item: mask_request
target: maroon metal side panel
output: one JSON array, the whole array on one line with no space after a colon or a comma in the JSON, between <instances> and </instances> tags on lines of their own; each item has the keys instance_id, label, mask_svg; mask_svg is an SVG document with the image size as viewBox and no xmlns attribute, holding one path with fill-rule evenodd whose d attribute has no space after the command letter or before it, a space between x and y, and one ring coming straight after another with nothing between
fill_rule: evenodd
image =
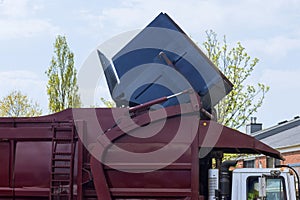
<instances>
[{"instance_id":1,"label":"maroon metal side panel","mask_svg":"<svg viewBox=\"0 0 300 200\"><path fill-rule=\"evenodd\" d=\"M11 177L10 174L12 173L10 167L10 158L11 146L9 141L0 141L0 199L2 199L6 196L7 197L11 197L13 194L13 190L10 186Z\"/></svg>"},{"instance_id":2,"label":"maroon metal side panel","mask_svg":"<svg viewBox=\"0 0 300 200\"><path fill-rule=\"evenodd\" d=\"M98 143L94 143L93 152L94 158L92 159L91 164L97 194L99 199L130 199L134 197L134 199L185 199L187 198L198 199L199 183L197 163L191 164L195 161L198 162L198 139L197 135L199 118L198 113L194 111L192 106L182 108L191 113L183 116L178 115L179 111L178 108L166 109L168 118L165 120L159 120L164 116L158 111L154 111L151 116L152 122L147 114L137 116L132 120L140 126L134 126L130 120L123 119L123 123L119 127L126 127L126 133L117 127L104 135L100 133L97 139ZM150 160L144 155L150 152L158 151L166 146L168 154L164 152L165 156L163 160L154 157ZM126 157L122 152L123 150L141 155L137 162L134 158ZM173 152L182 151L182 155L176 158L172 162L168 163L167 159ZM111 148L106 146L107 136L117 148ZM96 159L102 159L108 166L103 165ZM173 141L176 134L176 142ZM153 167L156 170L152 171Z\"/></svg>"},{"instance_id":3,"label":"maroon metal side panel","mask_svg":"<svg viewBox=\"0 0 300 200\"><path fill-rule=\"evenodd\" d=\"M45 116L29 118L0 118L0 200L17 198L18 200L29 199L48 199L49 194L51 166L52 140L53 135L52 128L54 126L66 124L74 122L73 117L72 109L68 109L61 112ZM97 199L94 189L89 165L89 155L82 145L76 149L75 164L74 192L75 199L82 199L93 200ZM80 175L81 179L76 179L77 173ZM77 196L77 183L80 190ZM109 108L102 112L111 112ZM102 109L98 109L97 113L101 113ZM80 159L76 158L80 155ZM86 109L79 109L83 111Z\"/></svg>"},{"instance_id":4,"label":"maroon metal side panel","mask_svg":"<svg viewBox=\"0 0 300 200\"><path fill-rule=\"evenodd\" d=\"M34 187L49 188L50 178L49 173L50 175L51 151L51 142L18 142L16 146L16 156L14 176L15 176L15 188L28 187Z\"/></svg>"},{"instance_id":5,"label":"maroon metal side panel","mask_svg":"<svg viewBox=\"0 0 300 200\"><path fill-rule=\"evenodd\" d=\"M0 152L4 152L2 153L0 153L0 172L1 176L0 181L0 187L9 187L10 177L9 175L10 173L9 158L10 160L10 145L8 141L0 141ZM0 193L1 195L1 191Z\"/></svg>"},{"instance_id":6,"label":"maroon metal side panel","mask_svg":"<svg viewBox=\"0 0 300 200\"><path fill-rule=\"evenodd\" d=\"M195 122L189 114L182 117L177 116L168 118L165 122L158 121L147 125L147 116L138 116L134 119L135 123L139 123L141 127L134 129L127 129L126 134L117 128L113 129L104 135L99 134L97 138L98 143L95 143L93 156L97 157L91 163L93 171L96 189L100 198L104 194L110 194L113 198L128 199L131 197L138 199L148 199L149 195L154 199L159 199L159 197L170 198L185 198L198 199L199 197L199 171L198 148L214 150L221 150L225 152L240 153L263 153L275 157L280 158L279 152L258 141L251 137L229 128L223 126L215 122L202 120ZM169 146L169 148L179 148L186 143L191 136L192 130L195 124L200 122L200 130L196 130L197 134L193 144L191 141L188 150L177 160L166 167L153 172L146 172L138 174L134 173L122 172L122 169L128 169L134 170L149 166L152 162L147 160L143 163L135 163L127 157L121 156L123 154L112 148L109 148L107 138L120 148L130 152L141 153L152 152L157 150L168 144L174 135L178 133L178 128L180 123L184 123L185 137L181 138L179 143ZM143 139L137 136L149 136L154 127L163 127L158 133L150 137ZM97 159L103 159L110 167L102 165ZM121 169L119 171L114 169L114 167ZM140 124L143 121L146 125ZM131 127L129 125L123 127ZM153 164L156 161L152 160Z\"/></svg>"}]
</instances>

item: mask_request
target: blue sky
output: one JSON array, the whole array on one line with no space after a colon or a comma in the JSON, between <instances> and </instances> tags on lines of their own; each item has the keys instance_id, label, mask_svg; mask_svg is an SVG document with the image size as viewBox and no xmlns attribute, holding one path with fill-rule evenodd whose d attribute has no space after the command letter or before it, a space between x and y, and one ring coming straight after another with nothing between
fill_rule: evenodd
<instances>
[{"instance_id":1,"label":"blue sky","mask_svg":"<svg viewBox=\"0 0 300 200\"><path fill-rule=\"evenodd\" d=\"M263 106L255 116L264 124L264 128L274 125L281 121L291 119L299 114L300 86L300 66L299 62L300 50L300 0L248 0L238 1L230 0L226 1L220 0L170 0L162 1L156 0L148 1L142 0L88 1L54 0L50 1L38 0L0 0L0 97L4 96L14 89L19 89L41 105L43 111L47 114L47 105L46 86L47 78L44 72L48 68L53 52L53 44L58 33L66 36L71 49L75 54L75 64L78 71L93 49L113 36L124 32L142 28L161 12L166 12L182 27L184 31L201 45L205 39L205 30L213 29L219 36L226 35L229 44L233 45L240 41L250 55L260 59L249 83L262 82L271 87ZM102 92L98 95L107 95Z\"/></svg>"}]
</instances>

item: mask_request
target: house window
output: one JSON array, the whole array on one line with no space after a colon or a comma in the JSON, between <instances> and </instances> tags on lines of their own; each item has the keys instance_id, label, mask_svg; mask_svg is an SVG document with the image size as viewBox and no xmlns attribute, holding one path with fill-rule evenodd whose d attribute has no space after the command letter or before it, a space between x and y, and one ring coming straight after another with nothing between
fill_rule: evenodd
<instances>
[{"instance_id":1,"label":"house window","mask_svg":"<svg viewBox=\"0 0 300 200\"><path fill-rule=\"evenodd\" d=\"M280 159L275 159L275 166L282 164L281 163Z\"/></svg>"},{"instance_id":2,"label":"house window","mask_svg":"<svg viewBox=\"0 0 300 200\"><path fill-rule=\"evenodd\" d=\"M266 159L266 167L269 168L273 168L274 166L274 158L268 157Z\"/></svg>"},{"instance_id":3,"label":"house window","mask_svg":"<svg viewBox=\"0 0 300 200\"><path fill-rule=\"evenodd\" d=\"M243 164L244 168L254 168L255 166L255 160L245 160Z\"/></svg>"},{"instance_id":4,"label":"house window","mask_svg":"<svg viewBox=\"0 0 300 200\"><path fill-rule=\"evenodd\" d=\"M276 165L280 165L280 160L278 159L273 158L269 157L268 156L266 162L267 160L266 164L267 162L267 166L265 167L270 168L275 168Z\"/></svg>"}]
</instances>

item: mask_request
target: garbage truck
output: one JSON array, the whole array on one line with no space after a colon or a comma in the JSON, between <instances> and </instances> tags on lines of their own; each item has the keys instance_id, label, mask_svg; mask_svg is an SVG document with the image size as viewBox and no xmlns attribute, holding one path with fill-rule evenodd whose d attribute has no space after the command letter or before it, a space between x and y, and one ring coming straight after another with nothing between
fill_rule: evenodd
<instances>
[{"instance_id":1,"label":"garbage truck","mask_svg":"<svg viewBox=\"0 0 300 200\"><path fill-rule=\"evenodd\" d=\"M224 153L241 154L260 154L283 160L280 152L250 136L217 123L213 107L232 90L232 84L214 65L167 14L161 13L151 23L109 59L101 49L96 50L111 96L116 103L116 108L69 108L57 113L38 117L0 117L0 199L30 200L34 199L65 200L159 200L249 200L256 199L279 200L292 200L299 199L296 193L297 174L286 166L278 168L236 168L236 160L224 160Z\"/></svg>"}]
</instances>

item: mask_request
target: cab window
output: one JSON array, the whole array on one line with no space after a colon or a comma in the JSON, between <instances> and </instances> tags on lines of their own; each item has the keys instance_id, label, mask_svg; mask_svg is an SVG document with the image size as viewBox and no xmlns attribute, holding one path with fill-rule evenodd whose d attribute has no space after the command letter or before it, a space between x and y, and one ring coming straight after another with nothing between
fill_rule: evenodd
<instances>
[{"instance_id":1,"label":"cab window","mask_svg":"<svg viewBox=\"0 0 300 200\"><path fill-rule=\"evenodd\" d=\"M283 177L266 177L266 200L286 200L286 191ZM247 200L258 200L259 198L259 185L258 180L259 176L251 176L247 178Z\"/></svg>"}]
</instances>

